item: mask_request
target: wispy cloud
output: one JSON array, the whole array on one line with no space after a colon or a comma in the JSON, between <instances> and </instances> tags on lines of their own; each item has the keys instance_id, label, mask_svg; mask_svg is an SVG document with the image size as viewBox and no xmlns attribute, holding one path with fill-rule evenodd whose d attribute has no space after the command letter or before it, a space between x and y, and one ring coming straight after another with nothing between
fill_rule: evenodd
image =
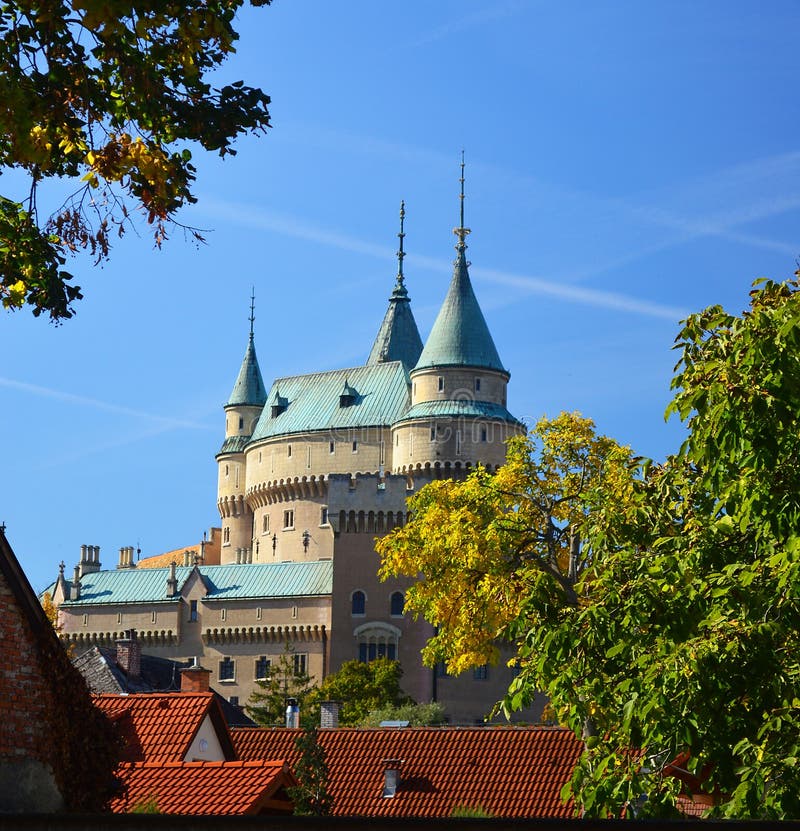
<instances>
[{"instance_id":1,"label":"wispy cloud","mask_svg":"<svg viewBox=\"0 0 800 831\"><path fill-rule=\"evenodd\" d=\"M33 395L49 398L76 405L146 420L159 425L159 432L172 429L192 429L207 430L212 428L208 425L189 420L173 418L147 412L108 402L55 389L32 384L0 376L0 386L13 389Z\"/></svg>"},{"instance_id":2,"label":"wispy cloud","mask_svg":"<svg viewBox=\"0 0 800 831\"><path fill-rule=\"evenodd\" d=\"M251 204L241 204L205 199L205 208L224 218L256 228L352 252L363 254L386 261L394 259L395 253L387 247L373 244L354 237L312 225L302 220L263 209ZM471 272L478 279L514 287L528 293L547 295L571 302L663 319L676 320L686 315L684 310L616 293L588 289L538 277L513 274L495 269L475 267ZM440 273L450 273L453 265L447 260L420 255L407 255L407 261L410 265Z\"/></svg>"},{"instance_id":3,"label":"wispy cloud","mask_svg":"<svg viewBox=\"0 0 800 831\"><path fill-rule=\"evenodd\" d=\"M470 28L484 25L492 21L515 14L524 4L518 0L509 0L501 4L496 2L487 7L479 9L471 13L461 14L455 16L445 24L422 33L415 39L399 48L403 50L429 44Z\"/></svg>"}]
</instances>

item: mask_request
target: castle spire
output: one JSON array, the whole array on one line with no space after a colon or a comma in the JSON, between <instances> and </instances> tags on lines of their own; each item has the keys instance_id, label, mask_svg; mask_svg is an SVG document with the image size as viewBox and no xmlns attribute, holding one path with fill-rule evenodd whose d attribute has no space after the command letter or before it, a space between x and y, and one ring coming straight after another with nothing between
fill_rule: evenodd
<instances>
[{"instance_id":1,"label":"castle spire","mask_svg":"<svg viewBox=\"0 0 800 831\"><path fill-rule=\"evenodd\" d=\"M448 292L435 321L415 369L450 366L470 366L487 368L505 373L490 332L472 287L465 253L467 246L465 240L470 231L464 224L464 154L462 149L460 207L460 226L453 230L459 240L455 247L458 254L454 264L454 272Z\"/></svg>"},{"instance_id":2,"label":"castle spire","mask_svg":"<svg viewBox=\"0 0 800 831\"><path fill-rule=\"evenodd\" d=\"M254 288L251 288L251 295L248 344L242 364L232 392L225 406L263 406L266 400L266 392L256 354L254 342Z\"/></svg>"},{"instance_id":3,"label":"castle spire","mask_svg":"<svg viewBox=\"0 0 800 831\"><path fill-rule=\"evenodd\" d=\"M465 167L464 156L464 150L462 149L461 157L460 196L460 224L458 228L453 229L453 233L458 237L459 241L455 247L459 254L463 254L467 247L465 240L467 235L472 231L464 226L464 206L465 194L464 185L465 181L464 172Z\"/></svg>"},{"instance_id":4,"label":"castle spire","mask_svg":"<svg viewBox=\"0 0 800 831\"><path fill-rule=\"evenodd\" d=\"M401 201L400 214L399 249L397 253L398 261L398 272L388 308L367 360L368 365L400 360L410 370L416 363L422 350L422 341L410 305L410 299L404 282L403 261L406 255L404 251L404 224L405 214L404 201Z\"/></svg>"},{"instance_id":5,"label":"castle spire","mask_svg":"<svg viewBox=\"0 0 800 831\"><path fill-rule=\"evenodd\" d=\"M250 325L250 332L249 337L251 341L254 339L254 323L255 319L254 312L254 286L251 286L251 292L250 319L249 317Z\"/></svg>"}]
</instances>

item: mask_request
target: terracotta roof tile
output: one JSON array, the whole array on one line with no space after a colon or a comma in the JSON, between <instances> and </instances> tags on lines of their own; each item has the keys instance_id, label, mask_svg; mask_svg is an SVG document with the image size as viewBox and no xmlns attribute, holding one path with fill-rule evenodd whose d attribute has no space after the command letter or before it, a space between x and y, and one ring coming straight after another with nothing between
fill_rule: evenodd
<instances>
[{"instance_id":1,"label":"terracotta roof tile","mask_svg":"<svg viewBox=\"0 0 800 831\"><path fill-rule=\"evenodd\" d=\"M210 716L220 734L220 723L224 723L219 706L211 692L197 693L151 693L124 695L103 694L92 697L95 703L109 718L116 722L126 741L126 747L123 760L129 762L158 760L176 762L182 761L206 716ZM223 733L220 737L225 747L227 736Z\"/></svg>"},{"instance_id":2,"label":"terracotta roof tile","mask_svg":"<svg viewBox=\"0 0 800 831\"><path fill-rule=\"evenodd\" d=\"M234 815L289 812L292 806L285 793L286 787L297 783L285 762L260 760L244 762L142 762L121 764L117 771L126 789L110 803L111 810L116 813L125 813L151 799L155 801L159 814L199 814Z\"/></svg>"},{"instance_id":3,"label":"terracotta roof tile","mask_svg":"<svg viewBox=\"0 0 800 831\"><path fill-rule=\"evenodd\" d=\"M558 728L429 728L345 729L319 731L320 740L325 750L329 773L328 790L334 801L333 815L348 816L448 817L456 806L480 807L495 817L574 817L572 805L561 801L560 791L570 777L583 746L571 731ZM293 765L298 755L293 745L300 731L264 728L238 728L231 731L240 759L285 758ZM394 798L383 797L385 759L402 759L401 782Z\"/></svg>"}]
</instances>

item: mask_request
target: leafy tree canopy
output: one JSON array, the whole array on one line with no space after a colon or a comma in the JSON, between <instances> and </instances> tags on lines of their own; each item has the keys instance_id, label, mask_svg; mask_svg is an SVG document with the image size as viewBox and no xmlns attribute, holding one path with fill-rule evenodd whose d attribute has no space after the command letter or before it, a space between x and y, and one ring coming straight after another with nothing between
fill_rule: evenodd
<instances>
[{"instance_id":1,"label":"leafy tree canopy","mask_svg":"<svg viewBox=\"0 0 800 831\"><path fill-rule=\"evenodd\" d=\"M343 663L338 671L327 676L307 701L308 718L318 724L320 702L331 700L341 702L339 721L343 726L354 726L363 722L371 711L382 708L414 703L400 688L402 670L399 662L385 658L379 658L368 663L355 660Z\"/></svg>"},{"instance_id":2,"label":"leafy tree canopy","mask_svg":"<svg viewBox=\"0 0 800 831\"><path fill-rule=\"evenodd\" d=\"M160 245L181 206L197 201L192 192L195 174L190 147L197 146L223 155L234 153L232 142L239 133L264 131L269 125L268 95L238 82L215 89L207 78L233 51L238 36L232 25L243 0L58 0L44 4L20 0L0 4L0 168L23 171L30 186L24 194L0 194L0 300L7 310L30 305L35 315L46 312L55 323L70 317L81 292L64 266L67 255L86 249L99 262L108 257L113 235L122 235L138 212L152 226L155 244ZM59 179L75 181L75 190L53 214L41 216L38 206L42 182ZM250 0L255 5L265 5L271 0Z\"/></svg>"},{"instance_id":3,"label":"leafy tree canopy","mask_svg":"<svg viewBox=\"0 0 800 831\"><path fill-rule=\"evenodd\" d=\"M389 721L409 722L409 726L417 727L424 726L440 726L445 724L445 715L444 706L438 702L416 704L412 703L388 706L370 711L366 717L359 722L356 726L377 728L382 722Z\"/></svg>"},{"instance_id":4,"label":"leafy tree canopy","mask_svg":"<svg viewBox=\"0 0 800 831\"><path fill-rule=\"evenodd\" d=\"M413 521L382 543L385 573L422 573L425 579L406 596L408 605L440 626L440 634L428 648L428 658L443 657L456 669L483 662L497 636L516 642L520 669L504 703L508 709L524 705L536 688L545 691L561 721L586 738L586 749L568 790L585 816L670 815L683 788L702 789L716 798L718 815L741 818L800 818L800 460L800 282L755 284L749 309L737 317L716 306L688 318L676 341L680 356L673 384L675 396L669 410L685 421L688 432L682 449L659 465L622 456L613 444L592 476L573 523L580 533L579 567L574 582L564 583L566 543L547 562L547 522L533 536L517 516L539 516L543 483L565 480L564 470L548 479L547 427L538 426L531 441L510 446L509 465L493 479L480 472L464 483L442 484L416 497ZM596 438L565 434L567 454L595 446ZM446 527L438 530L431 521L436 515Z\"/></svg>"}]
</instances>

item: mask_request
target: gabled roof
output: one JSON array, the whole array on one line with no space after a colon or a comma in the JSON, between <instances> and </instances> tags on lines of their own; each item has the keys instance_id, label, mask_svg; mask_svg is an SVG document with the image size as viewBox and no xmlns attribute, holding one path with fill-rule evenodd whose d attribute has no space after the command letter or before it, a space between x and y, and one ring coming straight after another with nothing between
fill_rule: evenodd
<instances>
[{"instance_id":1,"label":"gabled roof","mask_svg":"<svg viewBox=\"0 0 800 831\"><path fill-rule=\"evenodd\" d=\"M367 366L280 378L275 381L269 395L270 401L278 392L286 402L286 409L273 417L271 407L265 407L250 441L291 434L320 430L346 430L352 428L389 425L398 419L409 405L408 374L400 360ZM350 406L340 406L340 396L346 383L358 393Z\"/></svg>"},{"instance_id":2,"label":"gabled roof","mask_svg":"<svg viewBox=\"0 0 800 831\"><path fill-rule=\"evenodd\" d=\"M448 292L438 314L415 369L451 366L469 366L482 367L507 373L501 362L488 327L473 290L469 276L465 251L462 246L455 261L454 271Z\"/></svg>"},{"instance_id":3,"label":"gabled roof","mask_svg":"<svg viewBox=\"0 0 800 831\"><path fill-rule=\"evenodd\" d=\"M263 406L266 400L266 393L256 354L253 335L251 330L245 355L236 381L228 401L225 406Z\"/></svg>"},{"instance_id":4,"label":"gabled roof","mask_svg":"<svg viewBox=\"0 0 800 831\"><path fill-rule=\"evenodd\" d=\"M422 343L417 325L412 312L408 293L403 281L402 275L398 275L394 289L389 301L389 305L367 360L367 366L394 361L401 361L408 370L412 369L417 362L422 351Z\"/></svg>"},{"instance_id":5,"label":"gabled roof","mask_svg":"<svg viewBox=\"0 0 800 831\"><path fill-rule=\"evenodd\" d=\"M283 761L253 761L245 762L229 761L225 762L195 762L187 763L163 762L127 763L119 766L118 773L126 788L110 802L110 808L115 813L126 813L151 799L160 814L205 815L243 815L289 813L293 807L286 794L286 788L296 785L296 780Z\"/></svg>"},{"instance_id":6,"label":"gabled roof","mask_svg":"<svg viewBox=\"0 0 800 831\"><path fill-rule=\"evenodd\" d=\"M495 817L515 818L530 817L573 818L573 805L561 802L560 791L570 778L583 746L571 731L560 728L409 728L319 730L318 737L325 751L329 774L328 791L332 798L334 816L449 817L456 806L480 807ZM285 758L293 765L298 756L294 746L299 730L243 728L230 731L240 759ZM385 759L402 759L400 783L394 798L383 797Z\"/></svg>"},{"instance_id":7,"label":"gabled roof","mask_svg":"<svg viewBox=\"0 0 800 831\"><path fill-rule=\"evenodd\" d=\"M212 692L192 693L140 693L128 695L99 695L94 697L94 704L117 725L126 743L125 751L122 757L124 761L147 761L176 762L183 761L206 717L210 718L226 759L236 759L236 754L221 710Z\"/></svg>"},{"instance_id":8,"label":"gabled roof","mask_svg":"<svg viewBox=\"0 0 800 831\"><path fill-rule=\"evenodd\" d=\"M166 593L169 568L120 569L85 574L81 579L81 592L79 600L65 600L62 604L63 608L104 604L174 602L180 602L180 591L194 570L198 571L206 588L205 600L245 599L259 597L285 597L326 595L332 592L332 561L235 564L215 566L182 566L175 568L179 594L169 598Z\"/></svg>"}]
</instances>

